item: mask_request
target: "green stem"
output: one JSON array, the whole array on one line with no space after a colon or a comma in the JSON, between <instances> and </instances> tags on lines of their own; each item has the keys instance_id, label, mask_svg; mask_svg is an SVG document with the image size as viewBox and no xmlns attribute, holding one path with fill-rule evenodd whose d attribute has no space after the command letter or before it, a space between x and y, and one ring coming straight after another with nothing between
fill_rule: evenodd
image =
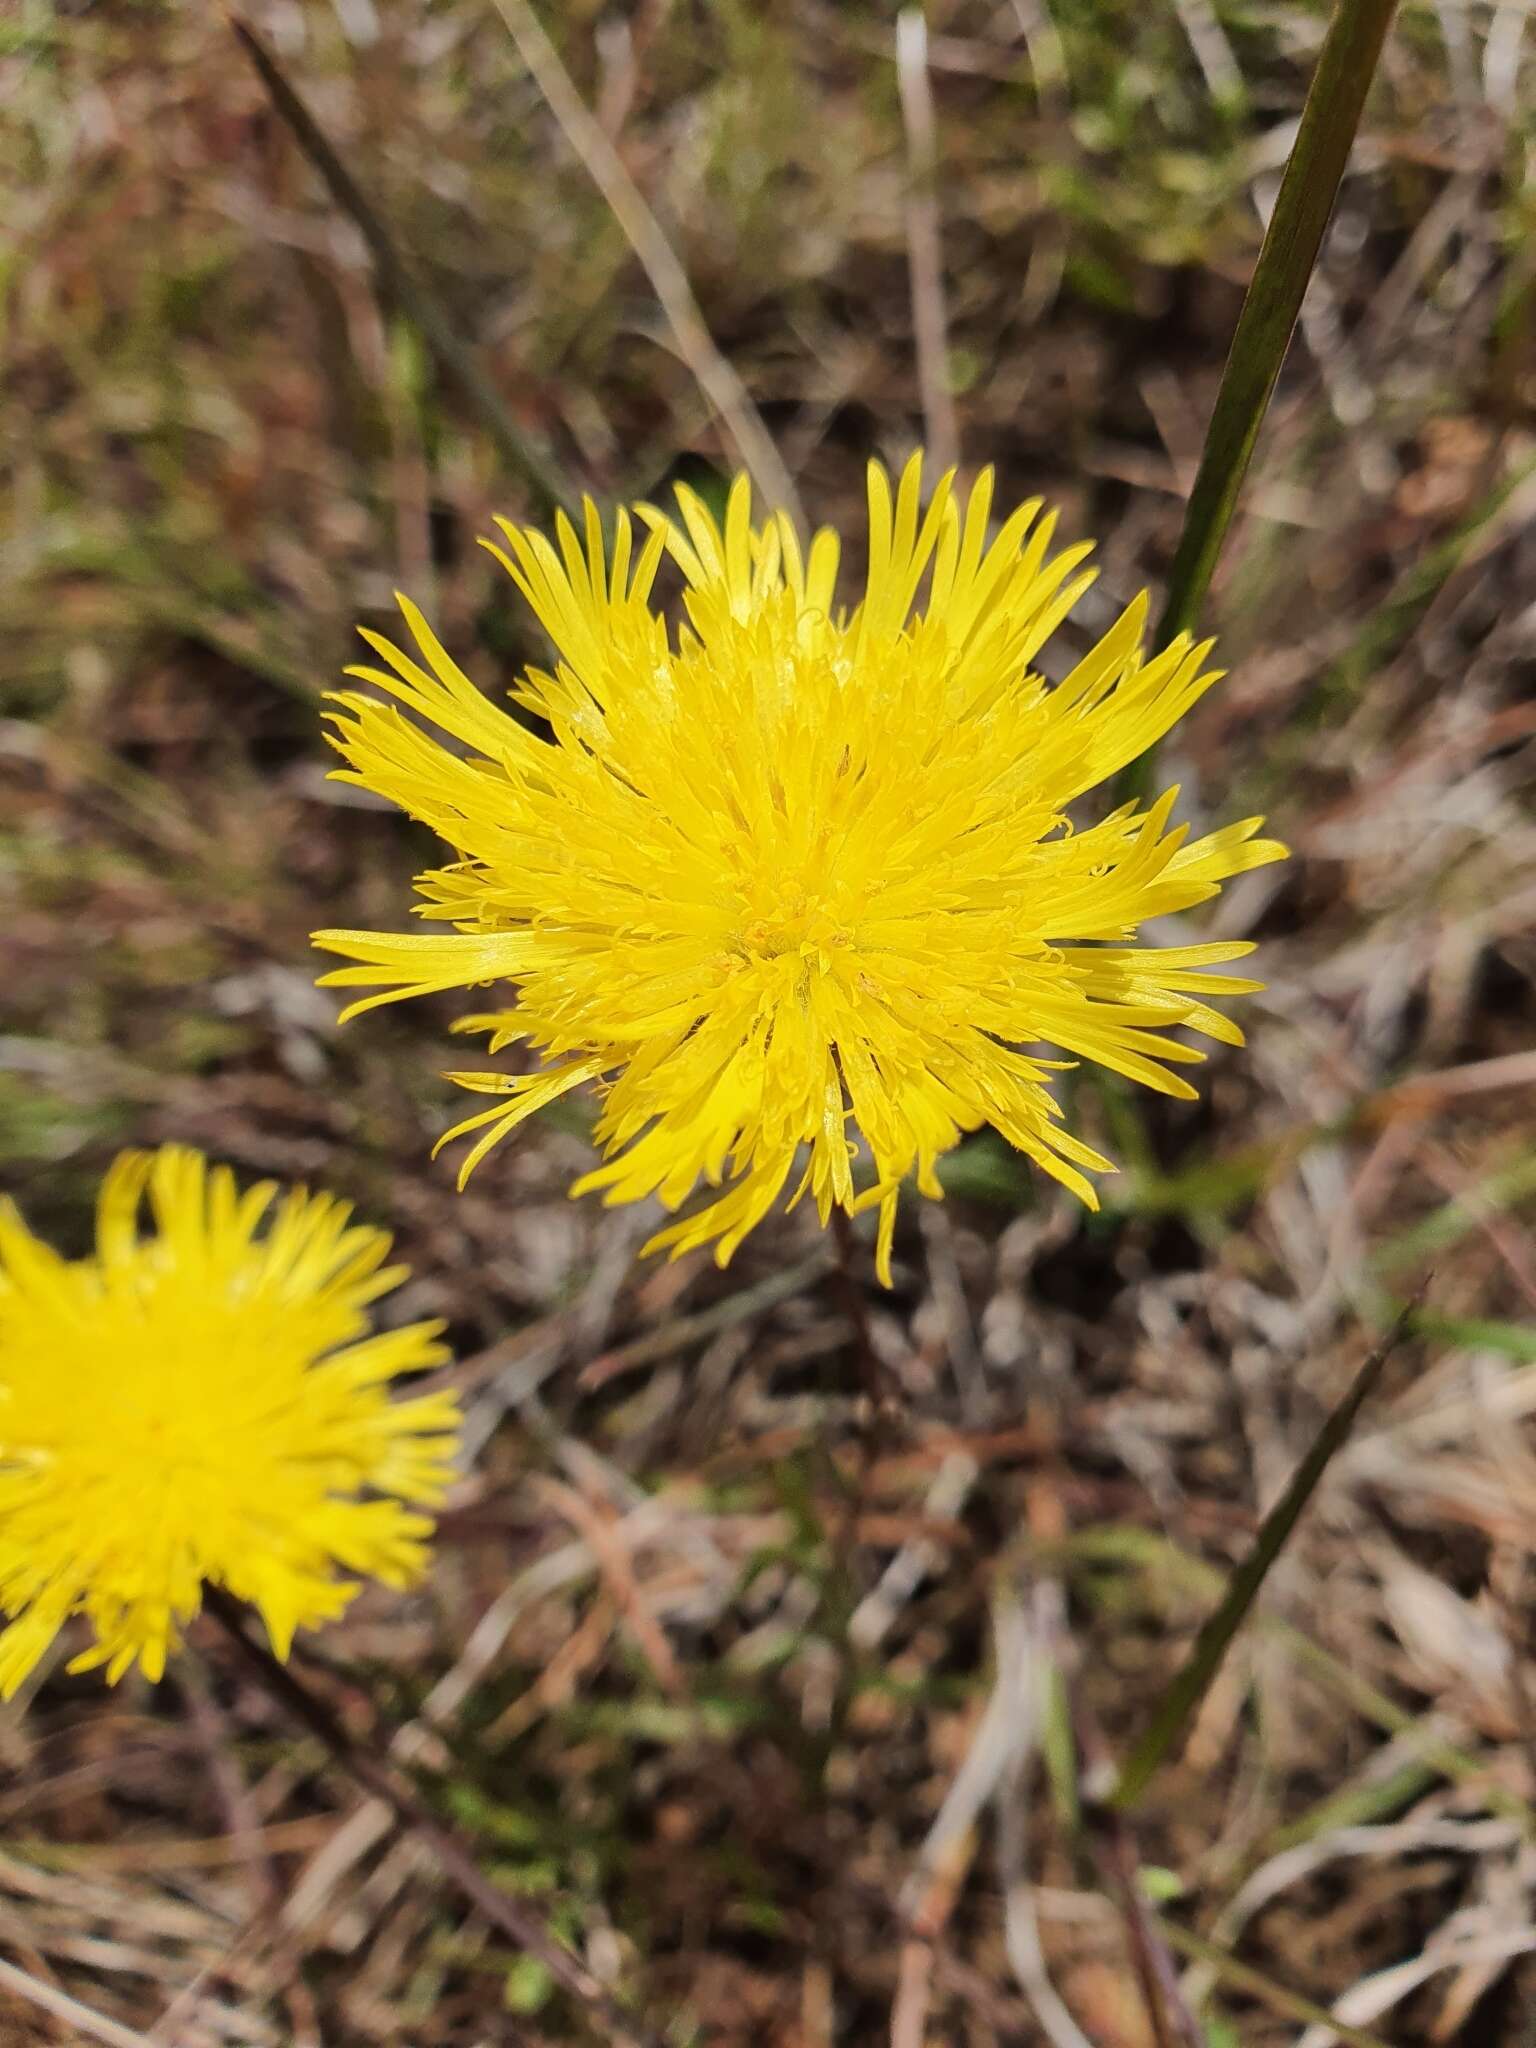
<instances>
[{"instance_id":1,"label":"green stem","mask_svg":"<svg viewBox=\"0 0 1536 2048\"><path fill-rule=\"evenodd\" d=\"M1363 1405L1377 1385L1389 1357L1410 1329L1418 1300L1403 1311L1360 1370L1346 1395L1326 1420L1282 1497L1265 1517L1249 1553L1230 1580L1222 1600L1199 1633L1191 1653L1162 1696L1147 1728L1135 1745L1103 1805L1122 1810L1132 1807L1171 1749L1221 1667L1230 1645L1335 1453L1343 1446Z\"/></svg>"},{"instance_id":2,"label":"green stem","mask_svg":"<svg viewBox=\"0 0 1536 2048\"><path fill-rule=\"evenodd\" d=\"M1172 569L1158 633L1159 645L1191 627L1205 596L1303 300L1348 159L1396 0L1338 0L1231 346Z\"/></svg>"},{"instance_id":3,"label":"green stem","mask_svg":"<svg viewBox=\"0 0 1536 2048\"><path fill-rule=\"evenodd\" d=\"M1329 2029L1331 2035L1350 2048L1389 2048L1378 2035L1350 2025L1320 2005L1284 1987L1216 1945L1167 1918L1158 1915L1159 1929L1171 1947L1198 1961L1205 1963L1218 1977L1291 2018Z\"/></svg>"},{"instance_id":4,"label":"green stem","mask_svg":"<svg viewBox=\"0 0 1536 2048\"><path fill-rule=\"evenodd\" d=\"M1330 218L1396 0L1337 0L1279 191L1235 331L1187 508L1156 637L1158 647L1192 627L1199 616ZM1142 796L1150 784L1151 758L1145 754L1121 776L1121 797Z\"/></svg>"}]
</instances>

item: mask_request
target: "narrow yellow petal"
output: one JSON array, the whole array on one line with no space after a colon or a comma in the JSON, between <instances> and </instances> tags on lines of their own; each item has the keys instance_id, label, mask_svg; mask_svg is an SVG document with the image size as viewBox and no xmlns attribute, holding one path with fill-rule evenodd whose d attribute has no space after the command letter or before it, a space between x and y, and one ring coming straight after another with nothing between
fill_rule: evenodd
<instances>
[{"instance_id":1,"label":"narrow yellow petal","mask_svg":"<svg viewBox=\"0 0 1536 2048\"><path fill-rule=\"evenodd\" d=\"M1151 920L1196 912L1229 878L1284 855L1249 819L1191 839L1169 789L1148 806L1078 803L1158 740L1219 678L1208 641L1148 650L1146 595L1135 598L1053 688L1032 666L1092 580L1086 543L1060 541L1057 515L1031 499L994 520L995 477L985 470L963 499L947 475L925 494L920 453L896 477L869 465L866 578L851 612L836 607L840 537L823 528L806 547L782 512L755 525L747 478L732 479L719 514L685 484L668 510L642 504L615 521L610 552L595 507L544 534L502 522L494 551L558 651L554 666L519 678L513 700L548 723L500 745L498 720L412 607L404 608L420 661L373 640L389 705L349 694L334 715L345 775L427 823L451 851L417 886L420 914L452 929L413 937L327 931L315 941L346 960L325 983L360 991L347 1016L415 994L503 985L456 1026L537 1055L531 1075L455 1074L459 1086L494 1098L447 1134L472 1139L460 1177L541 1105L587 1080L603 1090L598 1163L574 1185L611 1203L655 1198L680 1213L651 1243L672 1253L709 1244L726 1259L774 1206L810 1194L820 1214L878 1208L877 1263L889 1283L898 1187L937 1196L944 1152L988 1123L1088 1205L1110 1161L1061 1126L1053 1077L1079 1059L1183 1099L1199 1038L1236 1046L1242 1035L1221 1006L1259 984L1214 972L1248 950L1241 942L1142 943ZM650 598L664 556L682 574L684 616L669 626ZM427 723L472 751L440 745Z\"/></svg>"},{"instance_id":2,"label":"narrow yellow petal","mask_svg":"<svg viewBox=\"0 0 1536 2048\"><path fill-rule=\"evenodd\" d=\"M13 1696L62 1629L86 1637L67 1668L102 1671L113 1684L133 1668L158 1681L211 1582L256 1605L281 1656L297 1630L327 1621L351 1596L359 1572L399 1584L432 1530L420 1507L443 1497L456 1448L457 1406L446 1392L393 1400L395 1377L447 1362L435 1322L371 1334L368 1305L407 1276L387 1261L390 1240L332 1197L260 1184L242 1191L230 1170L183 1146L122 1155L100 1188L96 1257L71 1265L38 1243L15 1216L0 1218L0 1403L5 1419L5 1469L0 1482L0 1695Z\"/></svg>"}]
</instances>

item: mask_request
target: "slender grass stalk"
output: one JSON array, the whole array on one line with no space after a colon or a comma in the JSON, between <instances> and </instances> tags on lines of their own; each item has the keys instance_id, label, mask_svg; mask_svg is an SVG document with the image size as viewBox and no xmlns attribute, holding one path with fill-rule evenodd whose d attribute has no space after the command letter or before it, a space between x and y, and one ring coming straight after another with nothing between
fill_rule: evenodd
<instances>
[{"instance_id":1,"label":"slender grass stalk","mask_svg":"<svg viewBox=\"0 0 1536 2048\"><path fill-rule=\"evenodd\" d=\"M1140 1882L1140 1868L1125 1816L1108 1812L1106 1826L1091 1828L1088 1839L1094 1850L1104 1890L1116 1903L1126 1932L1131 1961L1156 2048L1205 2048L1206 2033L1184 1998L1172 1954Z\"/></svg>"},{"instance_id":2,"label":"slender grass stalk","mask_svg":"<svg viewBox=\"0 0 1536 2048\"><path fill-rule=\"evenodd\" d=\"M1199 616L1330 218L1395 5L1395 0L1337 0L1279 191L1233 337L1188 504L1156 637L1158 647L1194 625ZM1150 753L1125 769L1120 786L1121 797L1141 796L1151 784Z\"/></svg>"},{"instance_id":3,"label":"slender grass stalk","mask_svg":"<svg viewBox=\"0 0 1536 2048\"><path fill-rule=\"evenodd\" d=\"M35 2007L74 2029L74 2038L102 2043L104 2048L150 2048L147 2037L84 2005L58 1986L35 1977L0 1957L0 1990Z\"/></svg>"},{"instance_id":4,"label":"slender grass stalk","mask_svg":"<svg viewBox=\"0 0 1536 2048\"><path fill-rule=\"evenodd\" d=\"M683 265L611 139L582 99L555 46L528 0L492 0L518 51L570 143L602 195L651 282L682 357L709 403L713 406L766 504L784 508L803 529L805 523L793 480L739 373L714 341Z\"/></svg>"},{"instance_id":5,"label":"slender grass stalk","mask_svg":"<svg viewBox=\"0 0 1536 2048\"><path fill-rule=\"evenodd\" d=\"M1256 1625L1293 1661L1367 1722L1391 1738L1398 1738L1440 1776L1455 1784L1474 1784L1490 1809L1511 1819L1524 1831L1536 1836L1536 1807L1490 1777L1487 1757L1444 1740L1429 1720L1397 1705L1352 1667L1295 1626L1270 1613L1255 1616ZM1145 1527L1109 1524L1079 1530L1057 1543L1031 1545L1029 1555L1051 1566L1090 1562L1132 1571L1160 1574L1188 1591L1218 1599L1226 1584L1222 1572Z\"/></svg>"},{"instance_id":6,"label":"slender grass stalk","mask_svg":"<svg viewBox=\"0 0 1536 2048\"><path fill-rule=\"evenodd\" d=\"M938 197L938 145L929 64L927 29L922 5L904 7L896 19L895 50L898 88L908 155L909 186L905 215L914 340L927 451L941 473L958 465L960 438L949 363L947 310L943 265L943 229Z\"/></svg>"},{"instance_id":7,"label":"slender grass stalk","mask_svg":"<svg viewBox=\"0 0 1536 2048\"><path fill-rule=\"evenodd\" d=\"M1210 423L1169 581L1158 637L1161 643L1192 625L1206 593L1300 309L1333 208L1396 0L1338 0L1235 333Z\"/></svg>"},{"instance_id":8,"label":"slender grass stalk","mask_svg":"<svg viewBox=\"0 0 1536 2048\"><path fill-rule=\"evenodd\" d=\"M1405 1308L1362 1367L1344 1398L1327 1418L1284 1494L1264 1519L1248 1555L1230 1579L1224 1596L1201 1630L1189 1656L1163 1694L1146 1728L1101 1804L1123 1811L1133 1806L1169 1752L1213 1680L1272 1567L1337 1451L1346 1441L1359 1412L1377 1386L1389 1357L1412 1327L1417 1301Z\"/></svg>"},{"instance_id":9,"label":"slender grass stalk","mask_svg":"<svg viewBox=\"0 0 1536 2048\"><path fill-rule=\"evenodd\" d=\"M261 79L276 110L340 208L350 217L366 241L383 290L419 333L446 378L457 386L509 469L522 478L546 512L565 503L570 495L554 467L517 425L505 401L479 361L458 336L446 312L416 278L383 221L261 38L236 14L230 14L230 26Z\"/></svg>"},{"instance_id":10,"label":"slender grass stalk","mask_svg":"<svg viewBox=\"0 0 1536 2048\"><path fill-rule=\"evenodd\" d=\"M1259 2000L1289 2018L1328 2028L1334 2037L1349 2048L1390 2048L1380 2036L1344 2022L1319 2004L1293 1992L1210 1941L1163 1916L1156 1916L1162 1934L1171 1947L1208 1966L1221 1980Z\"/></svg>"}]
</instances>

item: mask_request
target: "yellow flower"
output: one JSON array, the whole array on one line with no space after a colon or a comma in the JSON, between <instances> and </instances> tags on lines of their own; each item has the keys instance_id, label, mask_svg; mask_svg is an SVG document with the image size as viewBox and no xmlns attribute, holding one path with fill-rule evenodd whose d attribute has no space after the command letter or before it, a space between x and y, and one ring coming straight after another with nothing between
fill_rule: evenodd
<instances>
[{"instance_id":1,"label":"yellow flower","mask_svg":"<svg viewBox=\"0 0 1536 2048\"><path fill-rule=\"evenodd\" d=\"M257 1607L277 1655L286 1657L295 1629L333 1619L350 1601L361 1573L401 1587L422 1571L432 1519L403 1505L436 1503L450 1478L458 1411L450 1394L390 1400L391 1378L444 1362L435 1323L371 1334L366 1306L405 1277L403 1267L386 1267L388 1235L350 1222L348 1204L295 1189L260 1230L277 1190L268 1182L240 1193L232 1173L179 1146L118 1158L100 1190L95 1258L69 1263L34 1237L13 1210L0 1206L0 1607L13 1618L0 1636L0 1693L9 1698L71 1615L85 1615L97 1639L69 1668L105 1667L113 1683L136 1661L156 1680L209 1581ZM157 1234L140 1237L138 1208L146 1189Z\"/></svg>"},{"instance_id":2,"label":"yellow flower","mask_svg":"<svg viewBox=\"0 0 1536 2048\"><path fill-rule=\"evenodd\" d=\"M675 1209L702 1183L725 1191L651 1242L677 1251L713 1240L722 1265L797 1173L821 1212L879 1206L878 1264L886 1284L898 1186L909 1173L936 1196L935 1161L966 1133L988 1123L1092 1206L1091 1171L1111 1164L1061 1125L1041 1044L1092 1060L1169 1095L1195 1093L1170 1067L1203 1057L1165 1032L1176 1025L1240 1044L1208 999L1260 987L1207 971L1250 950L1239 942L1155 948L1131 944L1142 921L1200 904L1229 876L1284 856L1248 819L1193 842L1169 818L1177 791L1074 830L1068 806L1146 750L1217 677L1187 636L1146 659L1144 595L1054 688L1029 665L1090 582L1081 546L1051 555L1054 520L1032 501L1012 513L987 545L993 481L986 472L963 504L946 476L924 509L917 457L897 487L872 465L866 594L849 615L834 608L839 539L822 530L805 553L783 515L753 528L746 479L732 485L722 526L683 488L676 520L646 505L618 520L611 556L590 503L583 537L561 516L556 540L501 522L506 548L490 545L557 648L555 673L528 672L502 711L455 666L414 604L399 599L417 654L365 631L385 666L351 669L413 714L346 692L333 718L343 778L390 798L445 839L458 858L419 878L419 915L450 927L407 936L328 930L315 943L352 960L325 982L378 989L343 1015L425 992L510 983L516 1006L459 1019L457 1030L489 1033L491 1052L523 1039L543 1063L529 1074L455 1073L461 1086L499 1099L445 1135L479 1131L462 1173L530 1113L582 1082L601 1084L603 1165L576 1184L622 1202L654 1193ZM687 623L671 636L650 595L664 559L682 576ZM860 1136L871 1164L856 1180Z\"/></svg>"}]
</instances>

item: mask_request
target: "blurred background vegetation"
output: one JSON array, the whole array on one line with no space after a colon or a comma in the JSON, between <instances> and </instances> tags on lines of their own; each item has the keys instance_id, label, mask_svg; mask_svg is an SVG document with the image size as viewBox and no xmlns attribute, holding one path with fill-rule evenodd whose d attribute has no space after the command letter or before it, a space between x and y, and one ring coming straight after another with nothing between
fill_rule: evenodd
<instances>
[{"instance_id":1,"label":"blurred background vegetation","mask_svg":"<svg viewBox=\"0 0 1536 2048\"><path fill-rule=\"evenodd\" d=\"M1050 1668L1113 1745L1136 1731L1254 1525L1396 1303L1433 1270L1413 1336L1146 1812L1142 1888L1182 1945L1215 1944L1185 1985L1213 2048L1325 2042L1412 2043L1515 2044L1536 2000L1536 1430L1536 815L1536 70L1526 0L1408 0L1400 11L1208 617L1231 673L1163 752L1197 821L1266 811L1297 857L1232 887L1200 929L1259 939L1270 992L1248 1005L1249 1050L1217 1057L1197 1107L1080 1088L1076 1112L1127 1168L1092 1219L983 1136L951 1159L946 1205L903 1217L896 1290L869 1307L907 1408L849 1523L850 1328L807 1218L764 1225L731 1266L634 1264L649 1218L565 1200L589 1154L579 1113L531 1126L459 1195L427 1152L457 1100L440 1075L450 1001L384 1011L338 1036L306 943L316 924L395 926L425 838L325 772L318 699L403 588L489 690L540 650L477 532L543 509L430 349L280 120L217 7L15 1L0 21L0 348L0 882L5 914L0 1161L36 1227L83 1245L96 1180L120 1143L180 1137L255 1173L326 1182L395 1229L418 1277L394 1311L450 1318L474 1451L424 1594L363 1600L314 1653L360 1734L396 1720L484 1857L682 2043L1151 2044L1120 1922L1084 1864L1063 1769L1039 1771L1026 1708ZM1228 340L1327 19L1311 0L929 0L926 48L887 6L848 0L543 0L541 19L815 518L858 529L864 462L946 436L941 392L919 386L915 329L937 339L964 466L997 465L1003 498L1044 493L1102 565L1080 631L1166 572ZM0 1725L0 1944L36 1979L157 2044L579 2040L583 2022L212 1655L150 1690L51 1673ZM527 0L261 0L249 13L447 325L564 489L612 501L720 479L737 456L605 195L526 64ZM91 2038L0 1985L5 2041Z\"/></svg>"}]
</instances>

